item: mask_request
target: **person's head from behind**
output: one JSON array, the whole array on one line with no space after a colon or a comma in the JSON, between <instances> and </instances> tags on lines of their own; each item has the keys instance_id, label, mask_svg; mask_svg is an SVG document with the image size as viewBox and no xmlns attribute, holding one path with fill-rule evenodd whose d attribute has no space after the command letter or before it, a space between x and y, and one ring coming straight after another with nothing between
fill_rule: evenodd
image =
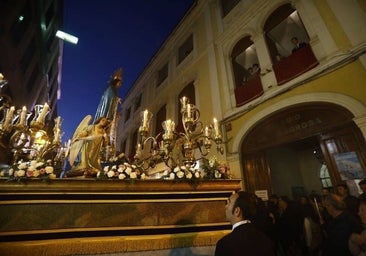
<instances>
[{"instance_id":1,"label":"person's head from behind","mask_svg":"<svg viewBox=\"0 0 366 256\"><path fill-rule=\"evenodd\" d=\"M366 193L366 179L362 179L364 180L361 180L358 184L363 193Z\"/></svg>"},{"instance_id":2,"label":"person's head from behind","mask_svg":"<svg viewBox=\"0 0 366 256\"><path fill-rule=\"evenodd\" d=\"M270 202L277 205L278 203L279 197L275 194L273 194L269 196L269 202Z\"/></svg>"},{"instance_id":3,"label":"person's head from behind","mask_svg":"<svg viewBox=\"0 0 366 256\"><path fill-rule=\"evenodd\" d=\"M290 199L286 196L280 196L279 198L278 205L278 209L282 212L286 210L290 203Z\"/></svg>"},{"instance_id":4,"label":"person's head from behind","mask_svg":"<svg viewBox=\"0 0 366 256\"><path fill-rule=\"evenodd\" d=\"M232 193L228 199L225 207L226 219L232 223L230 224L234 224L245 219L251 219L254 215L256 211L256 200L254 196L250 193L243 191L240 191Z\"/></svg>"},{"instance_id":5,"label":"person's head from behind","mask_svg":"<svg viewBox=\"0 0 366 256\"><path fill-rule=\"evenodd\" d=\"M330 193L330 189L328 188L322 188L322 196L328 195Z\"/></svg>"},{"instance_id":6,"label":"person's head from behind","mask_svg":"<svg viewBox=\"0 0 366 256\"><path fill-rule=\"evenodd\" d=\"M299 42L297 37L293 37L292 36L291 41L294 45L297 45L298 43Z\"/></svg>"},{"instance_id":7,"label":"person's head from behind","mask_svg":"<svg viewBox=\"0 0 366 256\"><path fill-rule=\"evenodd\" d=\"M338 184L336 188L336 192L339 196L344 197L348 195L349 194L349 190L347 184L343 183L339 183L341 184Z\"/></svg>"},{"instance_id":8,"label":"person's head from behind","mask_svg":"<svg viewBox=\"0 0 366 256\"><path fill-rule=\"evenodd\" d=\"M328 212L332 217L336 217L346 209L346 206L341 196L331 193L328 195L324 196L323 204L325 208L326 208Z\"/></svg>"}]
</instances>

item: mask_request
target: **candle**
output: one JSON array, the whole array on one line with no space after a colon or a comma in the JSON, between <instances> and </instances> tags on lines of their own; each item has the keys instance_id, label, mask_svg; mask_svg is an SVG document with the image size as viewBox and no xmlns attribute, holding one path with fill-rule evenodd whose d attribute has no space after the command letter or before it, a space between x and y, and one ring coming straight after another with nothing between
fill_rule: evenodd
<instances>
[{"instance_id":1,"label":"candle","mask_svg":"<svg viewBox=\"0 0 366 256\"><path fill-rule=\"evenodd\" d=\"M191 106L189 103L187 106L187 117L190 118L191 118Z\"/></svg>"},{"instance_id":2,"label":"candle","mask_svg":"<svg viewBox=\"0 0 366 256\"><path fill-rule=\"evenodd\" d=\"M43 123L44 121L44 119L48 112L49 108L48 104L46 102L43 107L42 111L37 120L37 122Z\"/></svg>"},{"instance_id":3,"label":"candle","mask_svg":"<svg viewBox=\"0 0 366 256\"><path fill-rule=\"evenodd\" d=\"M173 120L171 123L171 131L174 132L175 130L175 123Z\"/></svg>"},{"instance_id":4,"label":"candle","mask_svg":"<svg viewBox=\"0 0 366 256\"><path fill-rule=\"evenodd\" d=\"M148 117L148 110L145 110L143 114L143 127L146 128L147 127Z\"/></svg>"},{"instance_id":5,"label":"candle","mask_svg":"<svg viewBox=\"0 0 366 256\"><path fill-rule=\"evenodd\" d=\"M16 107L12 106L6 116L6 118L4 124L4 129L7 129L8 126L11 122L13 118L15 108Z\"/></svg>"},{"instance_id":6,"label":"candle","mask_svg":"<svg viewBox=\"0 0 366 256\"><path fill-rule=\"evenodd\" d=\"M27 109L24 105L23 107L20 115L20 119L19 124L21 125L25 124L25 120L27 112Z\"/></svg>"},{"instance_id":7,"label":"candle","mask_svg":"<svg viewBox=\"0 0 366 256\"><path fill-rule=\"evenodd\" d=\"M218 122L216 118L213 119L214 125L214 127L215 135L219 135L219 131Z\"/></svg>"},{"instance_id":8,"label":"candle","mask_svg":"<svg viewBox=\"0 0 366 256\"><path fill-rule=\"evenodd\" d=\"M210 135L209 127L207 126L205 126L205 133L204 133L206 137L209 137Z\"/></svg>"},{"instance_id":9,"label":"candle","mask_svg":"<svg viewBox=\"0 0 366 256\"><path fill-rule=\"evenodd\" d=\"M171 122L173 122L169 119L167 120L166 121L166 125L165 126L166 130L168 133L171 132Z\"/></svg>"},{"instance_id":10,"label":"candle","mask_svg":"<svg viewBox=\"0 0 366 256\"><path fill-rule=\"evenodd\" d=\"M60 135L60 129L57 128L55 132L54 139L53 143L55 144L58 143Z\"/></svg>"},{"instance_id":11,"label":"candle","mask_svg":"<svg viewBox=\"0 0 366 256\"><path fill-rule=\"evenodd\" d=\"M185 110L187 106L188 98L184 96L181 98L182 110L183 112Z\"/></svg>"},{"instance_id":12,"label":"candle","mask_svg":"<svg viewBox=\"0 0 366 256\"><path fill-rule=\"evenodd\" d=\"M55 120L55 127L58 128L60 127L61 118L59 115Z\"/></svg>"}]
</instances>

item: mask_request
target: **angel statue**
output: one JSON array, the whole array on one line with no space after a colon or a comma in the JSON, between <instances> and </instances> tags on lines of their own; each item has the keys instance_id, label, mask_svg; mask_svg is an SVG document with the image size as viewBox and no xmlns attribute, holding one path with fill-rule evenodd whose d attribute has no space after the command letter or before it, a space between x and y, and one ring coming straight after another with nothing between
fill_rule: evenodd
<instances>
[{"instance_id":1,"label":"angel statue","mask_svg":"<svg viewBox=\"0 0 366 256\"><path fill-rule=\"evenodd\" d=\"M81 122L75 131L72 139L70 148L69 157L69 162L71 166L71 170L66 172L66 177L73 177L80 176L91 177L95 176L101 169L101 151L104 146L108 145L109 141L109 137L107 135L109 127L109 120L105 117L101 117L95 120L94 124L89 125L92 118L91 115L87 115Z\"/></svg>"}]
</instances>

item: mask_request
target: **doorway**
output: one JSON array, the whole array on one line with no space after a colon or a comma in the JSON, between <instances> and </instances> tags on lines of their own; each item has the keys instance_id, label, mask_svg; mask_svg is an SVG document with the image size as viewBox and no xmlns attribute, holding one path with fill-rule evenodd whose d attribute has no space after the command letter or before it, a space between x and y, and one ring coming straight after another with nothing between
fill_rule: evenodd
<instances>
[{"instance_id":1,"label":"doorway","mask_svg":"<svg viewBox=\"0 0 366 256\"><path fill-rule=\"evenodd\" d=\"M311 193L315 193L320 194L324 185L331 187L332 185L330 180L330 184L325 182L323 184L321 180L321 172L324 162L324 158L317 139L316 136L286 144L264 150L265 154L271 173L270 179L272 186L272 194L284 195L295 199L303 195L308 195Z\"/></svg>"}]
</instances>

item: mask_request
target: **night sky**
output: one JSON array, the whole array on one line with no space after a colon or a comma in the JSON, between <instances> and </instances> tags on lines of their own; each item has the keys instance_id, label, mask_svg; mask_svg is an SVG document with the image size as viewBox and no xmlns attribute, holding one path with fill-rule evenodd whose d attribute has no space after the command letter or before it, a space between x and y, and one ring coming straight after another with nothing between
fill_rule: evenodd
<instances>
[{"instance_id":1,"label":"night sky","mask_svg":"<svg viewBox=\"0 0 366 256\"><path fill-rule=\"evenodd\" d=\"M62 127L64 134L61 140L66 141L71 138L80 121L88 114L94 116L101 97L108 84L110 77L116 69L122 67L124 81L119 91L119 95L123 100L129 89L167 37L172 31L192 4L194 0L106 0L102 1L92 0L64 0L64 31L78 37L79 41L77 46L64 41L61 89L61 98L58 102L58 113L63 118Z\"/></svg>"}]
</instances>

